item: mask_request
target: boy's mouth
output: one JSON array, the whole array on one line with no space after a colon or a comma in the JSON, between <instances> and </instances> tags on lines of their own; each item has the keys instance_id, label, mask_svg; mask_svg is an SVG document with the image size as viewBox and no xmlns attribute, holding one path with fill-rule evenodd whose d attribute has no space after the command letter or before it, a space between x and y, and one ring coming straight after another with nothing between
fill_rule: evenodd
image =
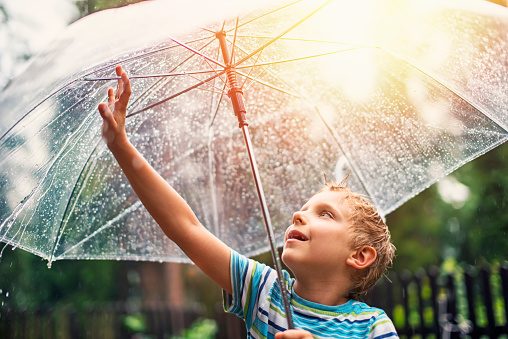
<instances>
[{"instance_id":1,"label":"boy's mouth","mask_svg":"<svg viewBox=\"0 0 508 339\"><path fill-rule=\"evenodd\" d=\"M288 233L287 240L287 241L291 240L296 241L307 241L308 239L304 234L296 230L292 230Z\"/></svg>"}]
</instances>

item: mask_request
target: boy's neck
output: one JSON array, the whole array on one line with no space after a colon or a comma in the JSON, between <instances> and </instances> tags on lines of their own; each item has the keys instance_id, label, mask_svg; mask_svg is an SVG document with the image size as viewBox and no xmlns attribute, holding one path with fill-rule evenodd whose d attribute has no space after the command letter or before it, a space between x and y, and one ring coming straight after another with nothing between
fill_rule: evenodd
<instances>
[{"instance_id":1,"label":"boy's neck","mask_svg":"<svg viewBox=\"0 0 508 339\"><path fill-rule=\"evenodd\" d=\"M343 282L335 279L329 280L323 280L311 279L307 280L301 279L295 279L294 289L295 293L300 297L306 300L316 303L329 306L336 306L341 305L350 300L348 291L349 287L347 282Z\"/></svg>"}]
</instances>

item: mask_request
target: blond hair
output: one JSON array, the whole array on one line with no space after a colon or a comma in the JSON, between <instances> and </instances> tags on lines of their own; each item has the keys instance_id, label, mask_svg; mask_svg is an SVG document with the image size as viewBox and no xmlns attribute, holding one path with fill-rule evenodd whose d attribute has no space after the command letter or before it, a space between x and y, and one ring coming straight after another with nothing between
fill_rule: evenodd
<instances>
[{"instance_id":1,"label":"blond hair","mask_svg":"<svg viewBox=\"0 0 508 339\"><path fill-rule=\"evenodd\" d=\"M373 287L391 265L394 257L395 247L391 242L391 236L387 226L370 200L351 190L344 184L349 176L338 184L325 175L325 187L321 190L338 191L344 194L343 196L348 203L349 213L349 226L352 231L349 245L352 250L356 250L364 246L372 246L376 251L377 255L375 261L368 267L352 275L353 288L349 292L351 299L358 299L361 294L364 294Z\"/></svg>"}]
</instances>

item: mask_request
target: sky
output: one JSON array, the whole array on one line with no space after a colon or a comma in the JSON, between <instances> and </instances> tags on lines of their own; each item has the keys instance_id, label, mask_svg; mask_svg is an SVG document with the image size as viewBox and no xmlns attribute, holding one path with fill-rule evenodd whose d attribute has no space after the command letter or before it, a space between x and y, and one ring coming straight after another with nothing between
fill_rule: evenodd
<instances>
[{"instance_id":1,"label":"sky","mask_svg":"<svg viewBox=\"0 0 508 339\"><path fill-rule=\"evenodd\" d=\"M70 23L80 17L74 0L0 0L0 91L8 83L9 79L20 73L27 65L26 58L40 51L63 29Z\"/></svg>"}]
</instances>

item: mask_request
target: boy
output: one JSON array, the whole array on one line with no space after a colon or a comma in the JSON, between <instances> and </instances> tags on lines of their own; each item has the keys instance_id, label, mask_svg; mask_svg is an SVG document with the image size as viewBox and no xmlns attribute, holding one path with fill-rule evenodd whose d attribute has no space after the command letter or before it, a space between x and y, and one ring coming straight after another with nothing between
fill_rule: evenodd
<instances>
[{"instance_id":1,"label":"boy","mask_svg":"<svg viewBox=\"0 0 508 339\"><path fill-rule=\"evenodd\" d=\"M173 189L143 158L128 140L125 130L125 114L131 91L129 79L118 65L116 71L121 78L118 82L116 96L113 89L108 89L108 103L101 103L98 108L103 119L102 136L143 204L168 237L178 245L197 266L225 291L225 309L245 319L249 338L334 338L355 337L384 338L397 337L393 324L382 310L372 308L354 299L374 285L393 258L393 247L388 230L372 206L358 195L339 185L329 184L313 196L293 217L293 223L286 231L282 259L296 277L292 280L285 271L285 284L289 292L296 330L287 330L279 289L274 270L238 254L227 246L202 226L188 205Z\"/></svg>"}]
</instances>

